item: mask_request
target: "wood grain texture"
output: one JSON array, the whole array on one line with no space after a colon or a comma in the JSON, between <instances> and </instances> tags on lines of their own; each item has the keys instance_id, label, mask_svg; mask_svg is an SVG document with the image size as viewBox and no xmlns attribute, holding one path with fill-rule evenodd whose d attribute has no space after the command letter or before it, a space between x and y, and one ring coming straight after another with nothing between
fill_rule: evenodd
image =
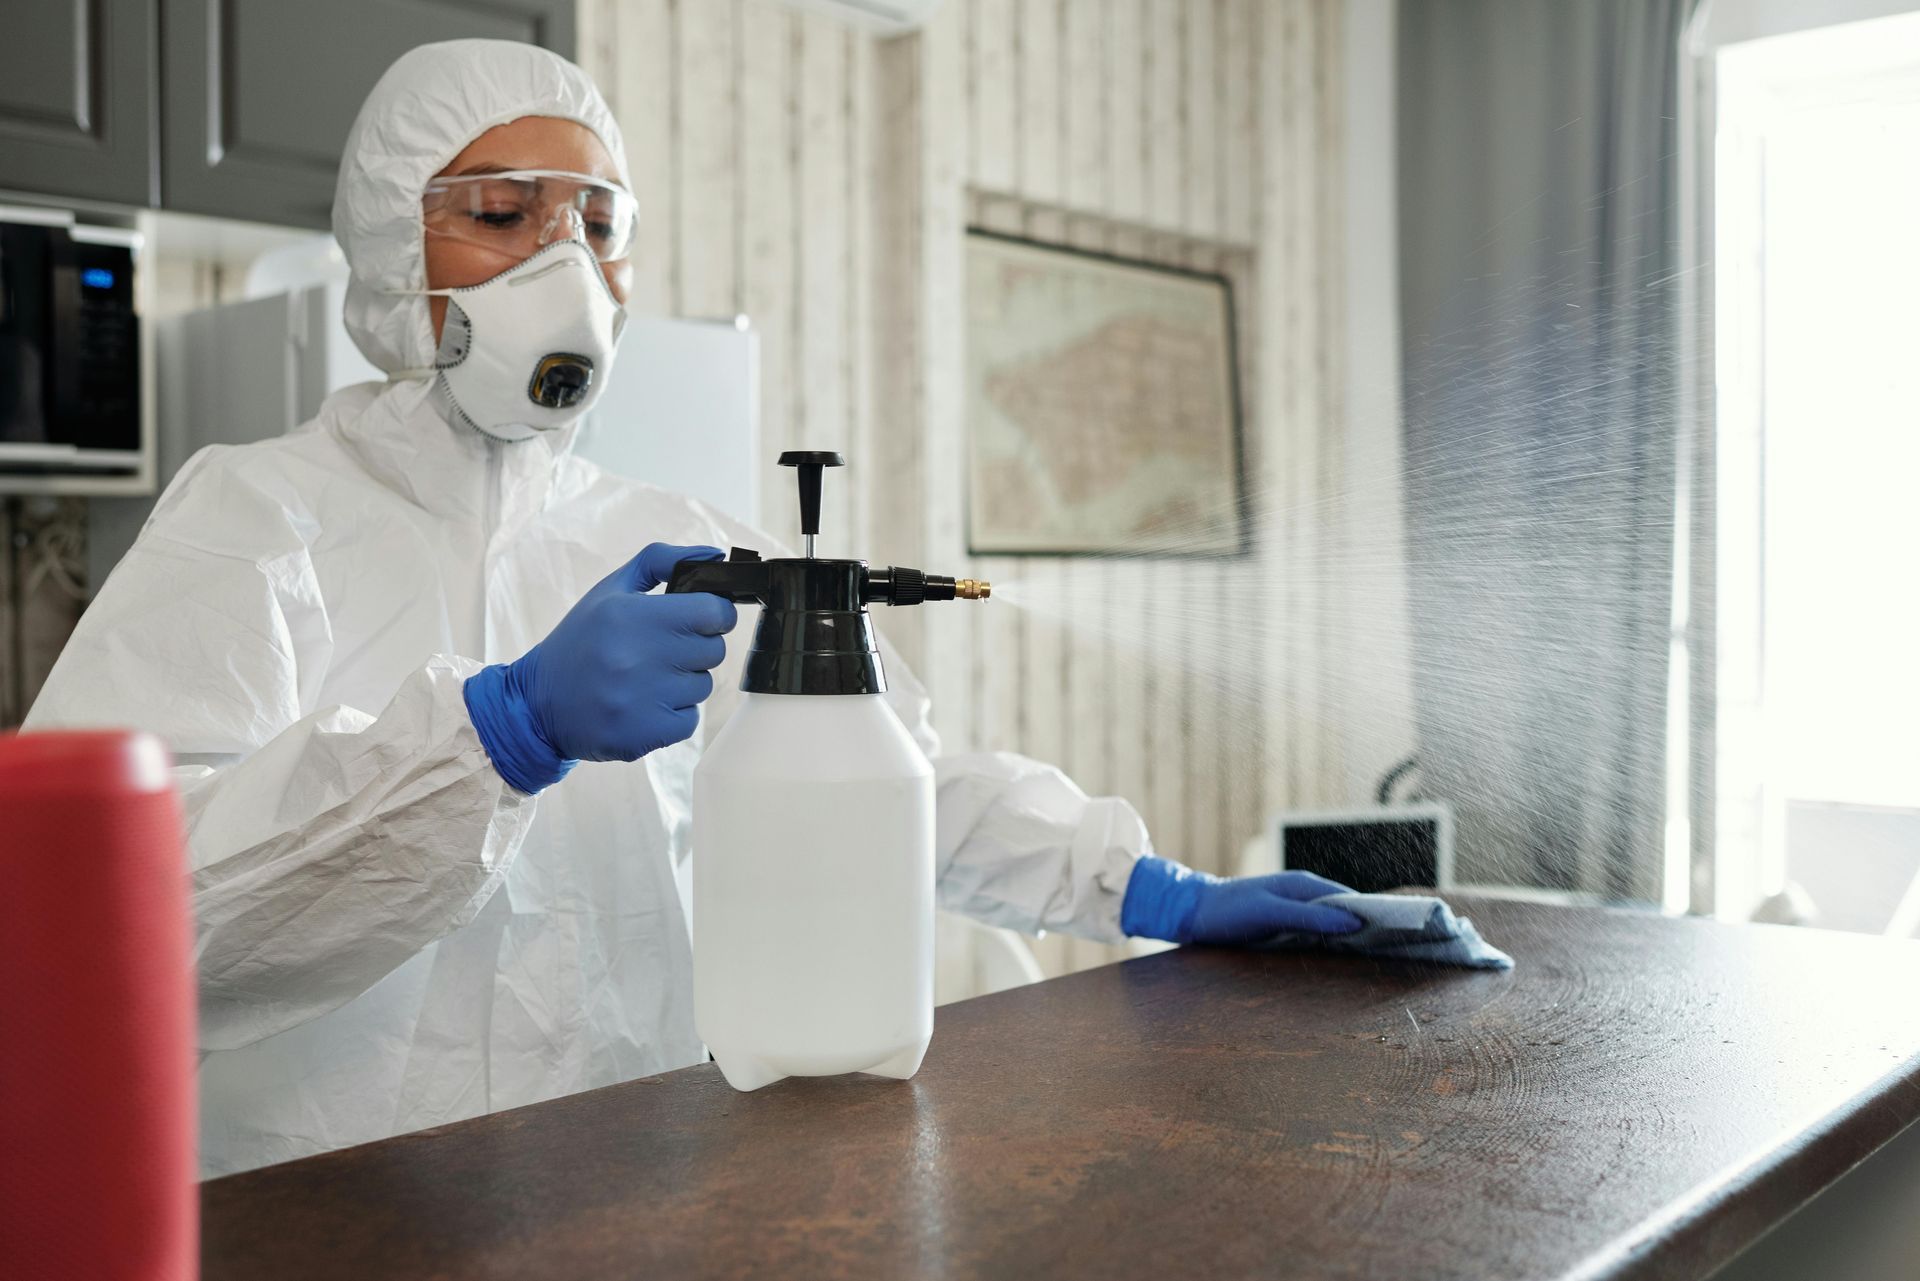
<instances>
[{"instance_id":1,"label":"wood grain texture","mask_svg":"<svg viewBox=\"0 0 1920 1281\"><path fill-rule=\"evenodd\" d=\"M1058 618L1049 612L1017 611L1021 687L1020 750L1031 758L1061 764L1066 756L1071 727L1062 708L1066 687L1062 665L1062 647L1066 643ZM1027 558L1010 566L1009 571L1052 599L1062 599L1081 562L1068 558ZM1048 244L1065 244L1068 240L1067 218L1058 207L1034 206L1027 208L1021 234Z\"/></svg>"},{"instance_id":2,"label":"wood grain texture","mask_svg":"<svg viewBox=\"0 0 1920 1281\"><path fill-rule=\"evenodd\" d=\"M1064 740L1062 766L1089 795L1114 795L1109 745L1114 688L1110 683L1108 620L1113 610L1124 607L1113 599L1114 568L1108 560L1088 559L1062 563L1060 592L1071 610L1062 640ZM1105 250L1107 230L1104 220L1087 217L1070 218L1065 242L1074 247L1095 251ZM1081 184L1096 202L1104 188L1106 151L1101 147L1091 177ZM1105 116L1096 116L1095 127L1104 133Z\"/></svg>"},{"instance_id":3,"label":"wood grain texture","mask_svg":"<svg viewBox=\"0 0 1920 1281\"><path fill-rule=\"evenodd\" d=\"M878 147L873 126L877 88L877 42L869 38L848 38L843 122L848 155L844 199L849 225L845 254L848 286L846 356L842 364L851 446L861 463L861 473L848 479L848 553L884 562L921 563L890 555L874 542L874 496L888 488L894 476L879 463L873 371L878 343L874 289L867 283L876 280L875 249L876 213L872 196L878 185Z\"/></svg>"},{"instance_id":4,"label":"wood grain texture","mask_svg":"<svg viewBox=\"0 0 1920 1281\"><path fill-rule=\"evenodd\" d=\"M976 620L973 693L978 703L973 726L978 750L1023 752L1022 723L1030 710L1024 702L1029 675L1025 661L1025 638L1030 619L1026 611L989 605L973 612ZM1024 203L1005 195L980 195L971 200L971 225L1012 236L1029 234ZM1037 562L1033 558L975 557L970 560L972 575L992 581L1030 580Z\"/></svg>"},{"instance_id":5,"label":"wood grain texture","mask_svg":"<svg viewBox=\"0 0 1920 1281\"><path fill-rule=\"evenodd\" d=\"M1106 11L1105 69L1106 213L1123 220L1143 221L1147 212L1147 179L1145 137L1146 110L1144 32L1145 0L1111 0Z\"/></svg>"},{"instance_id":6,"label":"wood grain texture","mask_svg":"<svg viewBox=\"0 0 1920 1281\"><path fill-rule=\"evenodd\" d=\"M1186 58L1183 73L1185 100L1183 115L1185 178L1185 211L1182 225L1191 235L1211 237L1221 235L1222 190L1219 170L1223 136L1220 114L1222 80L1217 59L1217 0L1196 0L1185 7L1183 51Z\"/></svg>"},{"instance_id":7,"label":"wood grain texture","mask_svg":"<svg viewBox=\"0 0 1920 1281\"><path fill-rule=\"evenodd\" d=\"M912 430L924 424L926 468L913 487L923 505L927 568L938 571L943 556L965 565L965 380L964 343L957 336L965 314L965 238L969 157L976 150L970 108L969 49L973 47L975 19L970 6L955 3L939 9L920 42L924 97L920 130L923 164L915 193L922 209L921 363L925 373L923 415L918 421L889 425L889 430ZM969 619L947 621L930 617L924 621L928 684L936 722L948 751L972 751L978 744L971 693L974 631L979 615L975 610Z\"/></svg>"},{"instance_id":8,"label":"wood grain texture","mask_svg":"<svg viewBox=\"0 0 1920 1281\"><path fill-rule=\"evenodd\" d=\"M740 202L743 309L759 336L760 428L764 456L760 461L762 524L790 541L795 527L781 522L792 511L791 478L774 465L774 456L799 438L794 411L797 264L794 227L797 216L798 43L791 12L756 0L743 10L740 39L743 66L740 93L742 166Z\"/></svg>"},{"instance_id":9,"label":"wood grain texture","mask_svg":"<svg viewBox=\"0 0 1920 1281\"><path fill-rule=\"evenodd\" d=\"M677 6L674 20L677 131L673 142L676 242L679 246L678 314L704 318L727 318L740 311L738 237L733 233L741 226L739 205L741 93L745 79L740 75L738 25L740 0L710 0Z\"/></svg>"},{"instance_id":10,"label":"wood grain texture","mask_svg":"<svg viewBox=\"0 0 1920 1281\"><path fill-rule=\"evenodd\" d=\"M633 311L654 314L677 314L676 283L682 226L674 214L675 142L674 6L670 0L629 0L615 10L609 25L618 66L611 101L621 127L638 207L638 225L647 230L649 251L633 255L634 275L626 303Z\"/></svg>"},{"instance_id":11,"label":"wood grain texture","mask_svg":"<svg viewBox=\"0 0 1920 1281\"><path fill-rule=\"evenodd\" d=\"M852 295L858 286L851 268L851 214L847 188L853 163L847 107L850 34L842 23L804 13L795 19L798 32L797 204L795 210L796 297L794 447L846 452L857 469L867 465L854 450L856 434L851 416L848 329ZM854 546L845 489L862 478L850 472L833 502L822 505L821 554L858 557L865 549Z\"/></svg>"},{"instance_id":12,"label":"wood grain texture","mask_svg":"<svg viewBox=\"0 0 1920 1281\"><path fill-rule=\"evenodd\" d=\"M1020 82L1017 61L1018 6L1015 0L970 0L967 84L971 111L969 175L975 186L997 192L1013 191L1018 179L1019 154L1017 109Z\"/></svg>"},{"instance_id":13,"label":"wood grain texture","mask_svg":"<svg viewBox=\"0 0 1920 1281\"><path fill-rule=\"evenodd\" d=\"M1317 267L1311 274L1311 399L1302 432L1314 462L1310 485L1313 537L1309 581L1312 585L1315 626L1306 643L1313 656L1316 677L1313 794L1317 806L1348 800L1344 729L1348 714L1338 698L1345 639L1336 627L1340 568L1345 565L1339 541L1343 498L1349 493L1342 464L1348 430L1341 393L1341 344L1336 335L1343 333L1344 287L1340 272L1325 265L1340 261L1344 251L1339 212L1343 187L1340 135L1340 93L1330 81L1341 56L1341 5L1306 5L1308 35L1301 44L1302 78L1310 87L1310 130L1301 141L1302 152L1317 159L1300 223L1307 254Z\"/></svg>"},{"instance_id":14,"label":"wood grain texture","mask_svg":"<svg viewBox=\"0 0 1920 1281\"><path fill-rule=\"evenodd\" d=\"M891 127L871 131L869 189L865 195L872 235L867 260L876 280L890 283L870 293L867 379L873 463L877 476L893 478L926 476L931 431L909 429L907 425L928 422L927 373L922 355L928 318L926 308L928 150L924 136L928 123L926 44L918 41L885 41L872 51L872 110ZM876 538L870 557L913 566L929 565L927 504L915 484L883 484L869 495L869 533ZM885 636L923 678L933 671L926 660L924 611L904 609L876 622Z\"/></svg>"},{"instance_id":15,"label":"wood grain texture","mask_svg":"<svg viewBox=\"0 0 1920 1281\"><path fill-rule=\"evenodd\" d=\"M1240 244L1252 244L1255 234L1258 180L1257 111L1258 57L1256 0L1222 0L1218 17L1221 103L1222 183L1224 229L1227 237Z\"/></svg>"},{"instance_id":16,"label":"wood grain texture","mask_svg":"<svg viewBox=\"0 0 1920 1281\"><path fill-rule=\"evenodd\" d=\"M1143 80L1146 99L1145 140L1148 221L1158 227L1181 228L1185 212L1185 189L1188 177L1184 119L1186 103L1185 18L1189 0L1148 0L1145 19Z\"/></svg>"},{"instance_id":17,"label":"wood grain texture","mask_svg":"<svg viewBox=\"0 0 1920 1281\"><path fill-rule=\"evenodd\" d=\"M1142 607L1141 586L1152 578L1152 562L1127 557L1112 563L1111 586L1116 589L1104 604L1108 615L1108 694L1105 706L1112 764L1110 775L1112 792L1134 804L1147 819L1153 839L1170 852L1179 846L1179 833L1154 828L1147 812L1153 805L1150 719L1155 673L1146 656L1150 651L1157 621L1154 610ZM1121 257L1143 259L1149 255L1148 236L1136 225L1121 223L1110 227L1107 252Z\"/></svg>"},{"instance_id":18,"label":"wood grain texture","mask_svg":"<svg viewBox=\"0 0 1920 1281\"><path fill-rule=\"evenodd\" d=\"M575 7L576 43L575 61L593 80L617 118L619 109L619 81L618 0L578 0Z\"/></svg>"},{"instance_id":19,"label":"wood grain texture","mask_svg":"<svg viewBox=\"0 0 1920 1281\"><path fill-rule=\"evenodd\" d=\"M1264 734L1262 796L1273 809L1310 807L1301 776L1302 738L1312 730L1303 712L1307 686L1298 657L1298 621L1307 615L1297 586L1302 537L1298 526L1303 490L1296 454L1306 361L1299 352L1311 339L1302 301L1308 269L1295 229L1294 187L1301 181L1300 156L1291 129L1299 110L1297 81L1291 55L1299 31L1291 0L1272 0L1257 10L1259 177L1257 220L1259 255L1257 358L1255 380L1261 399L1254 489L1264 502L1260 534L1277 587L1259 599L1262 633L1271 638L1262 682L1270 692Z\"/></svg>"},{"instance_id":20,"label":"wood grain texture","mask_svg":"<svg viewBox=\"0 0 1920 1281\"><path fill-rule=\"evenodd\" d=\"M1064 195L1064 164L1062 150L1066 124L1064 94L1069 90L1063 74L1064 51L1061 44L1064 0L1021 0L1016 31L1018 150L1016 173L1019 191L1033 199L1057 203Z\"/></svg>"},{"instance_id":21,"label":"wood grain texture","mask_svg":"<svg viewBox=\"0 0 1920 1281\"><path fill-rule=\"evenodd\" d=\"M1331 956L1179 951L940 1009L927 1063L911 1083L857 1077L787 1081L752 1095L735 1094L709 1065L205 1184L203 1278L636 1277L1168 1277L1675 1278L1703 1276L1920 1116L1920 1008L1886 996L1920 987L1920 948L1873 938L1612 912L1462 901L1487 933L1521 959L1512 974L1475 973Z\"/></svg>"},{"instance_id":22,"label":"wood grain texture","mask_svg":"<svg viewBox=\"0 0 1920 1281\"><path fill-rule=\"evenodd\" d=\"M1064 202L1079 210L1101 209L1106 193L1107 138L1106 99L1106 31L1111 15L1106 0L1064 0L1063 21L1064 60Z\"/></svg>"},{"instance_id":23,"label":"wood grain texture","mask_svg":"<svg viewBox=\"0 0 1920 1281\"><path fill-rule=\"evenodd\" d=\"M1130 603L1144 640L1141 655L1146 671L1142 754L1148 782L1144 791L1128 793L1143 813L1156 844L1168 857L1204 865L1212 861L1204 852L1192 852L1183 818L1186 797L1200 786L1203 779L1188 774L1186 722L1190 713L1191 667L1182 650L1191 640L1183 599L1192 568L1183 560L1162 559L1148 562L1132 576L1144 586L1144 598Z\"/></svg>"}]
</instances>

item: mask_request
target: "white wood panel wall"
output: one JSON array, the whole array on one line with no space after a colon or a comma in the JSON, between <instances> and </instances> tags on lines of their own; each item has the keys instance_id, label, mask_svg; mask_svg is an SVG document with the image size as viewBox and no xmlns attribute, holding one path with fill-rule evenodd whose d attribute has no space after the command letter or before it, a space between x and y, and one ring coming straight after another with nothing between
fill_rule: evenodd
<instances>
[{"instance_id":1,"label":"white wood panel wall","mask_svg":"<svg viewBox=\"0 0 1920 1281\"><path fill-rule=\"evenodd\" d=\"M1076 605L1117 615L1064 631L1032 616L979 618L973 626L974 746L1011 748L1064 763L1086 788L1128 796L1144 813L1161 849L1200 866L1225 869L1272 808L1344 802L1326 671L1340 642L1323 589L1322 511L1340 484L1332 313L1339 279L1322 265L1334 259L1339 137L1334 107L1338 6L1318 0L970 0L927 32L927 42L957 41L967 68L962 103L926 107L936 117L963 115L975 220L994 228L1236 276L1249 446L1257 499L1276 519L1255 531L1262 576L1295 585L1271 602L1243 602L1223 590L1247 571L1204 562L1162 561L1143 568L1082 559L977 559L969 568L984 576L1015 574L1043 589L1056 582ZM1272 666L1230 682L1205 669L1141 661L1135 651L1098 640L1119 625L1150 635L1169 613L1188 617L1217 608L1223 628L1281 641L1272 651L1250 643L1249 658ZM963 317L947 312L929 344L959 343ZM1156 599L1120 599L1102 589L1146 582ZM1268 682L1279 681L1287 696L1263 703Z\"/></svg>"},{"instance_id":2,"label":"white wood panel wall","mask_svg":"<svg viewBox=\"0 0 1920 1281\"><path fill-rule=\"evenodd\" d=\"M1319 569L1330 549L1320 514L1341 483L1338 388L1339 6L1336 0L949 0L919 35L890 41L764 0L585 0L582 54L621 118L651 240L639 263L635 306L683 315L747 314L762 334L763 418L767 446L846 449L854 466L830 481L823 545L835 552L1055 587L1096 615L1085 628L1063 627L1006 607L947 605L881 620L926 679L949 750L1010 749L1061 763L1089 792L1122 794L1142 809L1162 851L1222 871L1273 809L1347 801L1331 679L1343 644ZM1229 273L1236 281L1250 474L1263 518L1255 532L1260 575L1285 589L1251 601L1224 590L1240 569L1183 561L1131 566L1089 559L967 558L960 495L964 463L964 227L973 220L1047 240ZM1103 636L1214 608L1223 628L1257 638L1244 681L1149 661ZM783 537L795 526L790 484L768 466L761 522ZM1093 959L1097 952L1056 948L1053 965ZM1150 600L1115 595L1145 580Z\"/></svg>"},{"instance_id":3,"label":"white wood panel wall","mask_svg":"<svg viewBox=\"0 0 1920 1281\"><path fill-rule=\"evenodd\" d=\"M748 317L761 336L763 438L767 445L760 524L791 542L798 526L791 474L775 470L771 456L781 448L832 448L848 453L851 466L830 478L822 526L822 549L857 556L870 547L868 505L874 482L870 377L872 351L870 225L876 114L872 103L875 38L827 17L795 11L766 0L584 0L580 12L582 62L607 94L623 130L645 229L630 306L643 311L702 318Z\"/></svg>"}]
</instances>

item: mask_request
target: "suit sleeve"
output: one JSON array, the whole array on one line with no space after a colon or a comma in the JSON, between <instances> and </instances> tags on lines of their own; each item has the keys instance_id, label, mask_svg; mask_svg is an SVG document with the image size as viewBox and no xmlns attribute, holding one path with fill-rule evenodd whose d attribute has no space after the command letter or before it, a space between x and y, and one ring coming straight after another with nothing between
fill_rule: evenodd
<instances>
[{"instance_id":1,"label":"suit sleeve","mask_svg":"<svg viewBox=\"0 0 1920 1281\"><path fill-rule=\"evenodd\" d=\"M881 644L888 677L890 705L934 764L936 775L936 851L939 904L947 910L1032 936L1053 929L1100 942L1121 942L1120 906L1135 862L1154 851L1144 822L1130 804L1116 797L1090 797L1058 768L1007 751L945 755L930 720L930 700L919 681L883 638Z\"/></svg>"},{"instance_id":2,"label":"suit sleeve","mask_svg":"<svg viewBox=\"0 0 1920 1281\"><path fill-rule=\"evenodd\" d=\"M480 664L453 656L426 657L380 709L312 706L335 641L295 517L202 454L176 480L137 543L85 613L28 718L27 727L134 726L160 735L174 751L186 818L200 988L202 1049L231 1049L307 1022L351 1000L433 941L471 919L498 885L520 845L536 804L499 778L466 715L462 685Z\"/></svg>"}]
</instances>

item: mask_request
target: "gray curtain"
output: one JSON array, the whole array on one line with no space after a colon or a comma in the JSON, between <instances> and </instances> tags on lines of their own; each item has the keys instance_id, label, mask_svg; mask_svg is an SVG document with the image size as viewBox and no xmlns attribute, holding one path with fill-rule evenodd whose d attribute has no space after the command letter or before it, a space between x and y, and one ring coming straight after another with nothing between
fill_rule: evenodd
<instances>
[{"instance_id":1,"label":"gray curtain","mask_svg":"<svg viewBox=\"0 0 1920 1281\"><path fill-rule=\"evenodd\" d=\"M1680 34L1693 0L1408 0L1399 14L1399 182L1408 513L1420 756L1426 792L1458 807L1459 875L1647 899L1659 897L1677 410L1677 68Z\"/></svg>"}]
</instances>

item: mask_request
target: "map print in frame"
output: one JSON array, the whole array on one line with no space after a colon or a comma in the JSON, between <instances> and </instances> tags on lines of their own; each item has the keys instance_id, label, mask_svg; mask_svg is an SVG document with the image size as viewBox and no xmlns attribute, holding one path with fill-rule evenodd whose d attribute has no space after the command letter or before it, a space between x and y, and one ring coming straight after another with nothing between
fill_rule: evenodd
<instances>
[{"instance_id":1,"label":"map print in frame","mask_svg":"<svg viewBox=\"0 0 1920 1281\"><path fill-rule=\"evenodd\" d=\"M1231 291L1226 279L1063 249L975 230L967 240L967 370L969 546L974 554L1065 554L1224 555L1245 550L1241 497L1243 489Z\"/></svg>"}]
</instances>

